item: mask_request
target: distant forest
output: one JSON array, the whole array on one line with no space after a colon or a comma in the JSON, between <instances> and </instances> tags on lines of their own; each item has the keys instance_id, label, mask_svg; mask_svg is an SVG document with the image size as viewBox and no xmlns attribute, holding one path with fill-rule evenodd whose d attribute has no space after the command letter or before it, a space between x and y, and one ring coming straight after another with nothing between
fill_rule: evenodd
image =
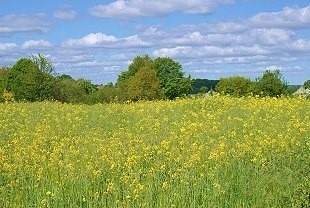
<instances>
[{"instance_id":1,"label":"distant forest","mask_svg":"<svg viewBox=\"0 0 310 208\"><path fill-rule=\"evenodd\" d=\"M215 90L216 86L219 82L221 80L215 80L203 79L197 78L199 79L192 79L192 91L191 89L190 94L194 94L203 93L205 91Z\"/></svg>"}]
</instances>

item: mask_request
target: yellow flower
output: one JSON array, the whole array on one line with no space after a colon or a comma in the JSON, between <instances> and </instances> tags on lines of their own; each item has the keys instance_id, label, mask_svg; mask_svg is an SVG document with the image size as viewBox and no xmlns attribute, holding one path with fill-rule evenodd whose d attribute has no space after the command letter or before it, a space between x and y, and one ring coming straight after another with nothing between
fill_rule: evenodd
<instances>
[{"instance_id":1,"label":"yellow flower","mask_svg":"<svg viewBox=\"0 0 310 208\"><path fill-rule=\"evenodd\" d=\"M163 190L167 190L170 186L168 182L163 182L162 187Z\"/></svg>"}]
</instances>

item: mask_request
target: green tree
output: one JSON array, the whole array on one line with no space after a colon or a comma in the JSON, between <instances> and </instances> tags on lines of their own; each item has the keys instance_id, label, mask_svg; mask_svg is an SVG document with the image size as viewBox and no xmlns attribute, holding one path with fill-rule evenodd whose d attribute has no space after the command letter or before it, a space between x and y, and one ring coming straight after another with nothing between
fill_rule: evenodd
<instances>
[{"instance_id":1,"label":"green tree","mask_svg":"<svg viewBox=\"0 0 310 208\"><path fill-rule=\"evenodd\" d=\"M39 54L35 56L33 55L31 56L31 60L41 71L53 76L55 76L58 74L55 71L54 67L52 63L47 57L42 54L39 53Z\"/></svg>"},{"instance_id":2,"label":"green tree","mask_svg":"<svg viewBox=\"0 0 310 208\"><path fill-rule=\"evenodd\" d=\"M86 94L90 94L95 92L97 89L95 85L91 83L91 81L90 80L82 79L78 79L77 81L78 83L82 88Z\"/></svg>"},{"instance_id":3,"label":"green tree","mask_svg":"<svg viewBox=\"0 0 310 208\"><path fill-rule=\"evenodd\" d=\"M148 55L142 56L144 57L137 56L129 66L127 71L121 73L118 78L116 86L122 90L126 90L126 88L128 93L129 92L127 88L128 82L140 69L146 67L155 71L156 77L159 83L162 92L165 98L172 99L188 94L191 89L191 85L192 83L190 77L184 77L184 73L182 70L181 64L175 61L168 57L162 58L157 58L153 61Z\"/></svg>"},{"instance_id":4,"label":"green tree","mask_svg":"<svg viewBox=\"0 0 310 208\"><path fill-rule=\"evenodd\" d=\"M58 79L54 86L54 99L55 99L62 102L73 103L84 103L86 99L86 95L85 90L76 80L72 79L68 79L60 80Z\"/></svg>"},{"instance_id":5,"label":"green tree","mask_svg":"<svg viewBox=\"0 0 310 208\"><path fill-rule=\"evenodd\" d=\"M238 76L234 76L234 77L225 78L221 78L216 86L216 91L222 93L227 94L238 97L245 96L249 93L251 89L252 83L250 79Z\"/></svg>"},{"instance_id":6,"label":"green tree","mask_svg":"<svg viewBox=\"0 0 310 208\"><path fill-rule=\"evenodd\" d=\"M182 65L168 57L159 57L154 60L154 70L155 68L157 78L159 82L161 88L166 98L171 99L182 96L189 93L192 88L192 86L191 88L192 82L190 76L186 77L184 77L184 73L182 70Z\"/></svg>"},{"instance_id":7,"label":"green tree","mask_svg":"<svg viewBox=\"0 0 310 208\"><path fill-rule=\"evenodd\" d=\"M56 78L59 80L74 80L70 75L66 74L63 74L59 76Z\"/></svg>"},{"instance_id":8,"label":"green tree","mask_svg":"<svg viewBox=\"0 0 310 208\"><path fill-rule=\"evenodd\" d=\"M310 80L308 80L304 82L303 87L306 89L310 89Z\"/></svg>"},{"instance_id":9,"label":"green tree","mask_svg":"<svg viewBox=\"0 0 310 208\"><path fill-rule=\"evenodd\" d=\"M159 99L161 96L161 91L159 83L156 77L155 71L149 67L147 66L143 66L145 67L140 68L136 74L132 77L129 79L127 88L129 100L130 99L135 101L140 100L148 100Z\"/></svg>"},{"instance_id":10,"label":"green tree","mask_svg":"<svg viewBox=\"0 0 310 208\"><path fill-rule=\"evenodd\" d=\"M0 70L0 101L2 101L3 97L3 93L4 93L7 87L7 83L8 73L10 69L10 67L9 67L3 66L5 67L1 67Z\"/></svg>"},{"instance_id":11,"label":"green tree","mask_svg":"<svg viewBox=\"0 0 310 208\"><path fill-rule=\"evenodd\" d=\"M8 73L7 89L14 94L14 99L18 101L24 100L29 101L41 101L47 99L52 99L53 83L53 78L52 76L41 71L30 59L23 58L17 61L17 62Z\"/></svg>"},{"instance_id":12,"label":"green tree","mask_svg":"<svg viewBox=\"0 0 310 208\"><path fill-rule=\"evenodd\" d=\"M153 66L153 60L147 55L143 56L136 56L132 63L128 66L128 70L126 71L121 72L119 76L118 77L116 85L122 85L124 82L126 86L126 84L130 78L131 77L135 75L138 71L140 69L144 67L148 67L152 68Z\"/></svg>"},{"instance_id":13,"label":"green tree","mask_svg":"<svg viewBox=\"0 0 310 208\"><path fill-rule=\"evenodd\" d=\"M282 76L282 75L279 70L272 72L270 70L266 70L262 77L257 79L257 80L254 86L254 93L263 96L268 96L273 97L283 95L287 95L287 83Z\"/></svg>"},{"instance_id":14,"label":"green tree","mask_svg":"<svg viewBox=\"0 0 310 208\"><path fill-rule=\"evenodd\" d=\"M202 86L199 91L200 94L205 94L207 92L208 88L206 86Z\"/></svg>"}]
</instances>

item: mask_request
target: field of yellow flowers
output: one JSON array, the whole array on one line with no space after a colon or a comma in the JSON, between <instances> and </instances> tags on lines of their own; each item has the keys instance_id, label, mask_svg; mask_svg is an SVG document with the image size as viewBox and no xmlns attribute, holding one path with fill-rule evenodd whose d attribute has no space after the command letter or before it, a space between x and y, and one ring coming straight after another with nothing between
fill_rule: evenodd
<instances>
[{"instance_id":1,"label":"field of yellow flowers","mask_svg":"<svg viewBox=\"0 0 310 208\"><path fill-rule=\"evenodd\" d=\"M0 208L31 207L210 207L309 207L310 173L309 143L310 127L310 101L302 98L233 98L222 96L215 96L208 98L196 98L172 101L160 101L119 104L73 105L53 102L0 104Z\"/></svg>"}]
</instances>

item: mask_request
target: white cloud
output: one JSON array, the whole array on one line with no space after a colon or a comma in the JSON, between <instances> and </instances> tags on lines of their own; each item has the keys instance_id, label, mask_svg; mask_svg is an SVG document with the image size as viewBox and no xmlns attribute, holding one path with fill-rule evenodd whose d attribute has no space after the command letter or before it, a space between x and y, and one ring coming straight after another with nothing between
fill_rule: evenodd
<instances>
[{"instance_id":1,"label":"white cloud","mask_svg":"<svg viewBox=\"0 0 310 208\"><path fill-rule=\"evenodd\" d=\"M299 39L292 42L292 43L286 46L286 49L294 51L305 52L309 55L310 55L310 40L307 40Z\"/></svg>"},{"instance_id":2,"label":"white cloud","mask_svg":"<svg viewBox=\"0 0 310 208\"><path fill-rule=\"evenodd\" d=\"M152 26L150 27L149 27L146 29L145 30L143 33L144 36L151 37L159 37L163 35L163 32L159 30L160 29L156 26Z\"/></svg>"},{"instance_id":3,"label":"white cloud","mask_svg":"<svg viewBox=\"0 0 310 208\"><path fill-rule=\"evenodd\" d=\"M12 50L16 48L17 48L17 44L13 43L0 43L0 51L7 51Z\"/></svg>"},{"instance_id":4,"label":"white cloud","mask_svg":"<svg viewBox=\"0 0 310 208\"><path fill-rule=\"evenodd\" d=\"M79 39L70 39L62 43L62 47L69 48L89 47L104 48L111 48L109 49L118 48L125 48L130 49L138 47L145 47L150 46L150 43L143 40L137 35L130 36L122 38L117 39L116 37L109 35L108 35L101 33L91 33Z\"/></svg>"},{"instance_id":5,"label":"white cloud","mask_svg":"<svg viewBox=\"0 0 310 208\"><path fill-rule=\"evenodd\" d=\"M76 12L72 10L67 11L63 10L56 10L53 15L54 18L65 20L72 20L76 18L77 16Z\"/></svg>"},{"instance_id":6,"label":"white cloud","mask_svg":"<svg viewBox=\"0 0 310 208\"><path fill-rule=\"evenodd\" d=\"M81 67L91 67L98 66L102 66L102 63L99 62L95 60L91 61L88 61L75 63L74 66Z\"/></svg>"},{"instance_id":7,"label":"white cloud","mask_svg":"<svg viewBox=\"0 0 310 208\"><path fill-rule=\"evenodd\" d=\"M47 21L45 19L46 15L43 13L38 13L36 14L23 14L19 15L15 14L7 15L2 18L0 18L0 37L1 35L5 36L9 36L15 33L31 32L32 33L41 33L49 31L51 24Z\"/></svg>"},{"instance_id":8,"label":"white cloud","mask_svg":"<svg viewBox=\"0 0 310 208\"><path fill-rule=\"evenodd\" d=\"M171 33L181 33L185 31L190 32L200 31L201 33L206 34L227 34L243 32L249 29L249 26L245 24L245 21L229 21L225 22L220 22L204 23L192 25L191 24L181 25L171 29Z\"/></svg>"},{"instance_id":9,"label":"white cloud","mask_svg":"<svg viewBox=\"0 0 310 208\"><path fill-rule=\"evenodd\" d=\"M262 55L255 55L251 56L237 56L225 57L222 59L222 63L227 64L239 64L256 63L262 61L268 60L268 56Z\"/></svg>"},{"instance_id":10,"label":"white cloud","mask_svg":"<svg viewBox=\"0 0 310 208\"><path fill-rule=\"evenodd\" d=\"M265 72L266 70L273 71L280 70L280 72L298 72L303 70L302 67L298 66L289 66L273 65L268 65L266 66L257 68L256 71L259 72Z\"/></svg>"},{"instance_id":11,"label":"white cloud","mask_svg":"<svg viewBox=\"0 0 310 208\"><path fill-rule=\"evenodd\" d=\"M120 54L116 54L109 57L110 60L120 60L124 61L125 60L129 60L130 59L128 55L122 53Z\"/></svg>"},{"instance_id":12,"label":"white cloud","mask_svg":"<svg viewBox=\"0 0 310 208\"><path fill-rule=\"evenodd\" d=\"M300 8L296 8L286 7L282 10L278 12L260 13L256 15L249 19L248 24L255 27L262 27L283 28L310 28L310 5L306 6L308 7Z\"/></svg>"},{"instance_id":13,"label":"white cloud","mask_svg":"<svg viewBox=\"0 0 310 208\"><path fill-rule=\"evenodd\" d=\"M63 43L62 44L63 47L101 47L105 45L109 45L109 44L117 41L116 37L109 35L108 35L101 33L91 33L79 39L70 39L68 40Z\"/></svg>"},{"instance_id":14,"label":"white cloud","mask_svg":"<svg viewBox=\"0 0 310 208\"><path fill-rule=\"evenodd\" d=\"M219 45L220 46L212 44L214 45L202 46L204 45L198 46L179 46L168 48L163 48L154 50L153 53L154 56L167 56L177 58L211 58L209 57L216 58L226 57L245 56L266 55L271 53L271 51L269 51L261 46L257 44L256 44L249 46L238 45L226 46L226 47Z\"/></svg>"},{"instance_id":15,"label":"white cloud","mask_svg":"<svg viewBox=\"0 0 310 208\"><path fill-rule=\"evenodd\" d=\"M176 46L178 47L170 48L164 48L153 51L153 55L156 57L185 57L191 53L192 49L192 47L188 46Z\"/></svg>"},{"instance_id":16,"label":"white cloud","mask_svg":"<svg viewBox=\"0 0 310 208\"><path fill-rule=\"evenodd\" d=\"M285 43L290 42L293 38L295 34L294 32L288 30L276 29L269 28L269 29L263 28L265 29L254 29L250 31L250 36L255 38L255 42L256 41L261 44L272 45L284 44Z\"/></svg>"},{"instance_id":17,"label":"white cloud","mask_svg":"<svg viewBox=\"0 0 310 208\"><path fill-rule=\"evenodd\" d=\"M118 46L122 48L125 47L125 48L128 47L134 47L132 48L139 47L144 47L151 46L151 43L147 41L142 40L138 35L135 35L131 36L120 39L120 44Z\"/></svg>"},{"instance_id":18,"label":"white cloud","mask_svg":"<svg viewBox=\"0 0 310 208\"><path fill-rule=\"evenodd\" d=\"M204 45L206 43L206 39L205 38L201 33L196 31L197 32L193 32L185 34L183 37L171 39L165 42L167 42L177 44L178 44L185 45L183 44L190 45L196 45L196 44L200 45Z\"/></svg>"},{"instance_id":19,"label":"white cloud","mask_svg":"<svg viewBox=\"0 0 310 208\"><path fill-rule=\"evenodd\" d=\"M246 74L251 75L257 74L260 76L267 70L273 71L278 70L280 70L281 73L298 73L303 71L303 68L299 66L286 66L270 65L267 65L263 66L251 68L237 69L232 70L228 69L197 69L191 70L192 73L199 74L219 74L220 76L219 78L224 76L222 75L229 76L241 74L245 74L243 75L246 76ZM251 78L255 78L257 77L253 77Z\"/></svg>"},{"instance_id":20,"label":"white cloud","mask_svg":"<svg viewBox=\"0 0 310 208\"><path fill-rule=\"evenodd\" d=\"M24 49L35 49L50 48L52 46L50 42L43 40L27 40L29 41L25 41L22 45L21 48Z\"/></svg>"},{"instance_id":21,"label":"white cloud","mask_svg":"<svg viewBox=\"0 0 310 208\"><path fill-rule=\"evenodd\" d=\"M219 34L224 33L233 33L245 31L247 28L247 26L242 23L244 22L237 21L235 22L230 21L226 22L220 22L208 24L204 25L206 26L206 31L210 33L215 33Z\"/></svg>"},{"instance_id":22,"label":"white cloud","mask_svg":"<svg viewBox=\"0 0 310 208\"><path fill-rule=\"evenodd\" d=\"M90 9L90 13L95 16L99 17L110 18L138 18L145 17L160 16L167 15L174 12L180 12L194 14L206 14L211 13L215 9L218 4L224 4L233 3L233 0L196 0L192 1L184 0L168 0L170 1L162 0L117 0L113 2L108 4L102 4L94 7Z\"/></svg>"},{"instance_id":23,"label":"white cloud","mask_svg":"<svg viewBox=\"0 0 310 208\"><path fill-rule=\"evenodd\" d=\"M266 70L273 71L279 70L282 70L282 67L281 66L271 65L272 66L268 66L264 69Z\"/></svg>"}]
</instances>

